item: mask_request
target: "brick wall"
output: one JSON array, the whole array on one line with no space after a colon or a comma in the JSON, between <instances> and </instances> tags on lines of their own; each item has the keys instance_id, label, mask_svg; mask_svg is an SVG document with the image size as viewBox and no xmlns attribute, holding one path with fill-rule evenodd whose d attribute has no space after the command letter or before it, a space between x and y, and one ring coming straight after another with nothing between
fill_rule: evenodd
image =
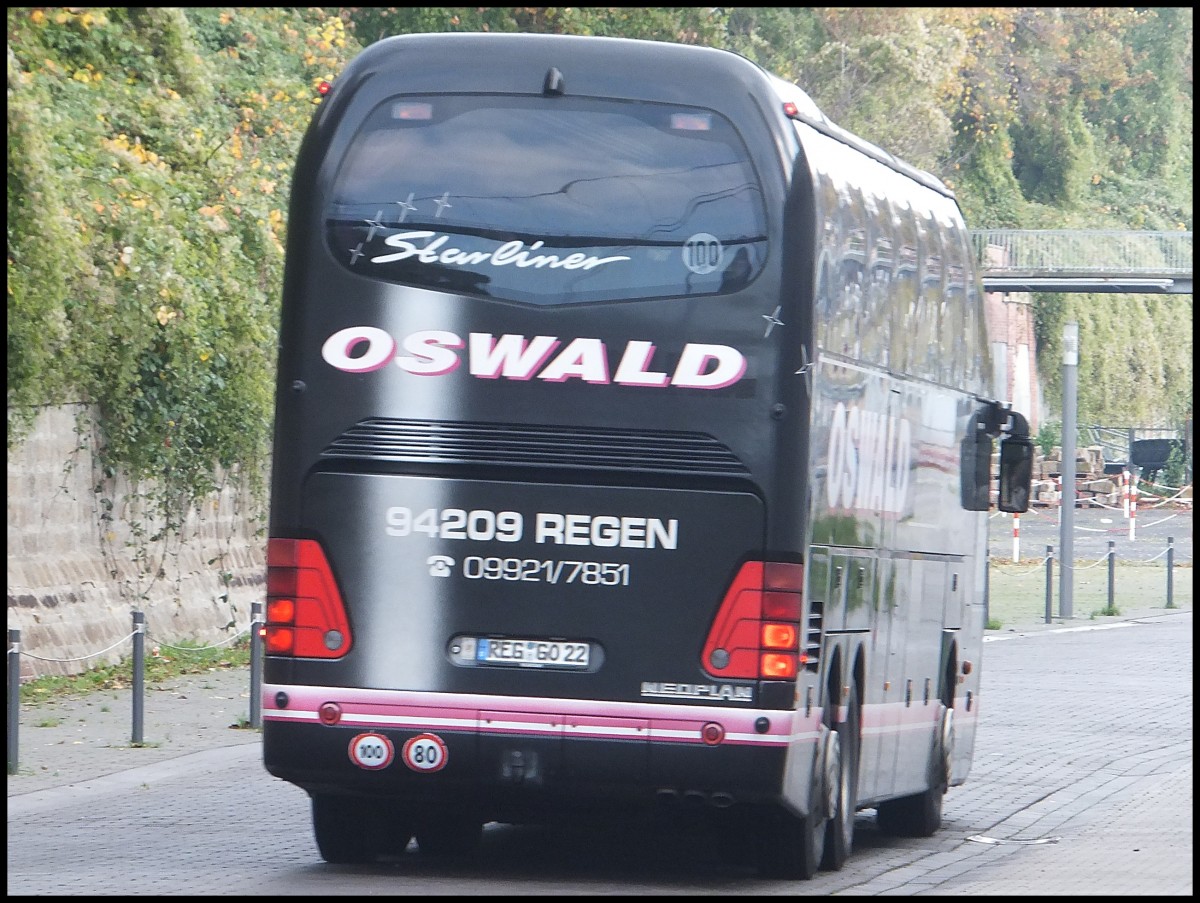
<instances>
[{"instance_id":1,"label":"brick wall","mask_svg":"<svg viewBox=\"0 0 1200 903\"><path fill-rule=\"evenodd\" d=\"M1037 365L1032 306L1029 295L1022 293L987 293L985 297L985 313L989 338L993 345L993 354L997 357L996 343L1005 346L999 356L1003 360L1004 372L1001 376L1002 383L996 387L1001 399L1008 402L1028 420L1031 430L1036 434L1042 414Z\"/></svg>"},{"instance_id":2,"label":"brick wall","mask_svg":"<svg viewBox=\"0 0 1200 903\"><path fill-rule=\"evenodd\" d=\"M1014 409L1025 416L1032 432L1036 435L1041 419L1041 398L1039 374L1037 367L1032 296L1028 293L1005 293L996 292L984 294L984 316L988 335L993 347L993 356L1004 369L998 376L997 391L1002 401L1010 402ZM996 265L1004 264L1003 249L996 247L988 247L990 261Z\"/></svg>"},{"instance_id":3,"label":"brick wall","mask_svg":"<svg viewBox=\"0 0 1200 903\"><path fill-rule=\"evenodd\" d=\"M20 629L22 677L76 673L101 664L114 663L131 654L132 612L146 613L147 649L187 640L202 645L226 643L249 628L252 602L264 600L265 533L259 537L246 491L229 487L206 502L203 511L190 514L180 540L147 544L149 562L136 562L127 523L138 518L119 479L102 496L93 489L101 481L88 445L76 436L76 417L82 405L41 408L29 436L8 454L8 629ZM101 526L104 497L114 500L114 518L108 526Z\"/></svg>"}]
</instances>

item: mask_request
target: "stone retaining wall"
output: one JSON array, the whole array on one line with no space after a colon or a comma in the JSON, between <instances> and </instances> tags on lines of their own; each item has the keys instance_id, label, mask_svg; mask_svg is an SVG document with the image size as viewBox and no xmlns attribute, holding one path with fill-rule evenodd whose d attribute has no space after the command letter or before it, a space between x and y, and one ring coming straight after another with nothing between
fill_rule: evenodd
<instances>
[{"instance_id":1,"label":"stone retaining wall","mask_svg":"<svg viewBox=\"0 0 1200 903\"><path fill-rule=\"evenodd\" d=\"M86 410L82 404L41 408L30 434L8 453L8 629L20 629L22 677L76 673L101 664L112 664L132 653L133 611L146 613L147 649L185 642L202 645L226 644L249 630L252 602L264 600L266 525L256 522L248 493L241 487L229 487L205 502L204 511L190 514L179 540L131 544L130 522L137 520L122 480L102 481L87 441L76 433L76 416ZM103 499L113 501L113 521L102 522ZM148 553L144 564L134 558L138 548Z\"/></svg>"}]
</instances>

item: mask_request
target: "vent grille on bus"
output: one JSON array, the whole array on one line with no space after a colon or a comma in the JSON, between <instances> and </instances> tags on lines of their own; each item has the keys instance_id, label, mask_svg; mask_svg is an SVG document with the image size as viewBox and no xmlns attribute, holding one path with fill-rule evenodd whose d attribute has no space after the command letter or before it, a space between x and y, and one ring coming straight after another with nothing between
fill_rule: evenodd
<instances>
[{"instance_id":1,"label":"vent grille on bus","mask_svg":"<svg viewBox=\"0 0 1200 903\"><path fill-rule=\"evenodd\" d=\"M814 673L819 670L820 658L822 644L823 622L822 605L814 602L808 617L807 632L803 641L803 648L805 664L807 670Z\"/></svg>"},{"instance_id":2,"label":"vent grille on bus","mask_svg":"<svg viewBox=\"0 0 1200 903\"><path fill-rule=\"evenodd\" d=\"M458 423L374 418L361 421L341 435L322 452L323 458L457 465L461 464L615 471L632 471L687 475L745 477L749 469L724 445L703 433L655 432L480 423Z\"/></svg>"}]
</instances>

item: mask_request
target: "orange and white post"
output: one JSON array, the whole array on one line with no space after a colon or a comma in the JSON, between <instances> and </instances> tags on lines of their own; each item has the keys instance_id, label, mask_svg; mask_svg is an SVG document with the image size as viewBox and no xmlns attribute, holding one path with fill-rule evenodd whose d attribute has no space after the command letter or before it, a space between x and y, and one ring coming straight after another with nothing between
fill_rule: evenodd
<instances>
[{"instance_id":1,"label":"orange and white post","mask_svg":"<svg viewBox=\"0 0 1200 903\"><path fill-rule=\"evenodd\" d=\"M1129 538L1131 541L1135 540L1136 510L1138 491L1136 482L1131 486L1130 493L1129 522Z\"/></svg>"},{"instance_id":2,"label":"orange and white post","mask_svg":"<svg viewBox=\"0 0 1200 903\"><path fill-rule=\"evenodd\" d=\"M1128 470L1123 470L1121 477L1121 485L1122 499L1123 517L1127 519L1130 517L1130 489L1131 475Z\"/></svg>"},{"instance_id":3,"label":"orange and white post","mask_svg":"<svg viewBox=\"0 0 1200 903\"><path fill-rule=\"evenodd\" d=\"M1020 516L1016 513L1012 514L1013 526L1013 563L1019 563L1020 559L1020 551L1019 528Z\"/></svg>"}]
</instances>

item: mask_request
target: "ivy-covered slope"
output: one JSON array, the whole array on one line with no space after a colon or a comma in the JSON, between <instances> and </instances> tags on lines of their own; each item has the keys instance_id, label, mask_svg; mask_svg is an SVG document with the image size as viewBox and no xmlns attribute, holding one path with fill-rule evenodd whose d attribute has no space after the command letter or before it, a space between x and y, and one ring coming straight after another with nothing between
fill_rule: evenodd
<instances>
[{"instance_id":1,"label":"ivy-covered slope","mask_svg":"<svg viewBox=\"0 0 1200 903\"><path fill-rule=\"evenodd\" d=\"M8 62L8 388L10 444L35 404L84 399L97 405L104 462L136 483L155 484L166 500L190 502L211 490L215 470L241 467L255 479L267 458L286 201L292 155L313 108L313 79L331 76L346 59L342 23L310 10L95 9L8 9Z\"/></svg>"}]
</instances>

